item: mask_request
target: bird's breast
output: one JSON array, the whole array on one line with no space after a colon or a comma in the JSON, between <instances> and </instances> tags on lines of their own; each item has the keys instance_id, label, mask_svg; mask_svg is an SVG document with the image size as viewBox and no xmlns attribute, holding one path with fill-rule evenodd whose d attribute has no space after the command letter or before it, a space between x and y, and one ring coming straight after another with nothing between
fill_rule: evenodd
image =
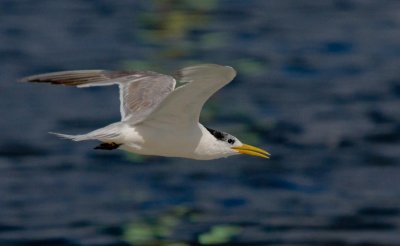
<instances>
[{"instance_id":1,"label":"bird's breast","mask_svg":"<svg viewBox=\"0 0 400 246\"><path fill-rule=\"evenodd\" d=\"M142 124L135 126L134 131L136 136L125 144L122 148L135 153L148 155L169 156L193 158L200 143L202 138L202 130L198 127L166 127L162 125L146 124Z\"/></svg>"}]
</instances>

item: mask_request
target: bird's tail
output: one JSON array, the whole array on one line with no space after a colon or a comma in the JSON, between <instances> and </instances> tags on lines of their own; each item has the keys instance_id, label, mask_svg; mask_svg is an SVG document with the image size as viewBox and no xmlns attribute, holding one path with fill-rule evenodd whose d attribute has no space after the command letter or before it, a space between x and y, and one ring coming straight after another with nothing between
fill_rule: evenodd
<instances>
[{"instance_id":1,"label":"bird's tail","mask_svg":"<svg viewBox=\"0 0 400 246\"><path fill-rule=\"evenodd\" d=\"M113 141L117 141L120 137L120 129L121 127L119 123L115 123L108 126L93 131L86 134L74 135L62 134L60 133L48 132L61 138L68 139L74 141L96 140L99 140L104 142Z\"/></svg>"},{"instance_id":2,"label":"bird's tail","mask_svg":"<svg viewBox=\"0 0 400 246\"><path fill-rule=\"evenodd\" d=\"M49 133L57 136L61 138L68 139L74 141L80 141L89 140L92 139L87 136L89 134L76 135L60 134L62 133L49 132Z\"/></svg>"}]
</instances>

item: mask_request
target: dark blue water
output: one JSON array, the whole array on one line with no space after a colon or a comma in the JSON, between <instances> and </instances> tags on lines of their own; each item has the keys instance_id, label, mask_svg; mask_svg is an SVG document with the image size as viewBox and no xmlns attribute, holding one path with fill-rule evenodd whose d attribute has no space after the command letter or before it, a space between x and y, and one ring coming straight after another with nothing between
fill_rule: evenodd
<instances>
[{"instance_id":1,"label":"dark blue water","mask_svg":"<svg viewBox=\"0 0 400 246\"><path fill-rule=\"evenodd\" d=\"M198 245L335 245L358 246L365 245L388 246L400 245L400 14L400 2L396 0L266 1L190 1L99 1L1 0L0 8L0 245L164 245L175 246ZM95 151L96 142L76 143L58 139L46 132L83 133L119 120L117 88L81 89L17 83L18 78L35 73L76 69L150 69L166 72L195 63L229 64L238 70L237 78L208 102L202 116L205 125L231 133L245 142L265 148L273 154L270 160L241 156L205 162L174 158L134 156L120 151Z\"/></svg>"}]
</instances>

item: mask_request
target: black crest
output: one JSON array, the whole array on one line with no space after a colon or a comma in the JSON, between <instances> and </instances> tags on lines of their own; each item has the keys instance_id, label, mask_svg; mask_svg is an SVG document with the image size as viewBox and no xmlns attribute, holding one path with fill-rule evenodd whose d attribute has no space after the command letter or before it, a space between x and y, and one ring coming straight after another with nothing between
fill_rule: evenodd
<instances>
[{"instance_id":1,"label":"black crest","mask_svg":"<svg viewBox=\"0 0 400 246\"><path fill-rule=\"evenodd\" d=\"M206 127L207 130L218 140L219 140L223 141L227 139L227 135L229 134L222 132L209 128Z\"/></svg>"},{"instance_id":2,"label":"black crest","mask_svg":"<svg viewBox=\"0 0 400 246\"><path fill-rule=\"evenodd\" d=\"M218 131L210 128L206 128L217 140L224 141L232 145L236 142L235 137L227 133Z\"/></svg>"}]
</instances>

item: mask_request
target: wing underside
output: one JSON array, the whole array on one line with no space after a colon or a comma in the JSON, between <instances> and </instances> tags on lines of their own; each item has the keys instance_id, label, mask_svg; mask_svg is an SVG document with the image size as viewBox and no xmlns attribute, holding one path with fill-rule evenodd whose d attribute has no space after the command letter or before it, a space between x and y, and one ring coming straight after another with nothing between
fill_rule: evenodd
<instances>
[{"instance_id":1,"label":"wing underside","mask_svg":"<svg viewBox=\"0 0 400 246\"><path fill-rule=\"evenodd\" d=\"M119 71L97 70L76 70L74 71L69 71L49 73L30 76L22 79L21 81L26 82L47 83L59 85L83 87L101 86L105 86L114 84L118 84L120 89L120 102L121 120L131 124L136 124L146 119L168 95L175 87L175 80L173 77L149 71Z\"/></svg>"},{"instance_id":2,"label":"wing underside","mask_svg":"<svg viewBox=\"0 0 400 246\"><path fill-rule=\"evenodd\" d=\"M83 87L102 86L118 84L120 89L121 113L121 120L133 125L145 121L156 120L170 123L170 125L178 125L197 124L199 119L200 113L204 104L214 93L227 84L236 76L236 71L230 67L214 64L202 64L181 69L173 76L165 75L150 71L119 71L97 70L80 70L50 73L43 74L27 77L21 80L27 82L48 83L60 85ZM182 85L175 89L176 81L174 76Z\"/></svg>"}]
</instances>

